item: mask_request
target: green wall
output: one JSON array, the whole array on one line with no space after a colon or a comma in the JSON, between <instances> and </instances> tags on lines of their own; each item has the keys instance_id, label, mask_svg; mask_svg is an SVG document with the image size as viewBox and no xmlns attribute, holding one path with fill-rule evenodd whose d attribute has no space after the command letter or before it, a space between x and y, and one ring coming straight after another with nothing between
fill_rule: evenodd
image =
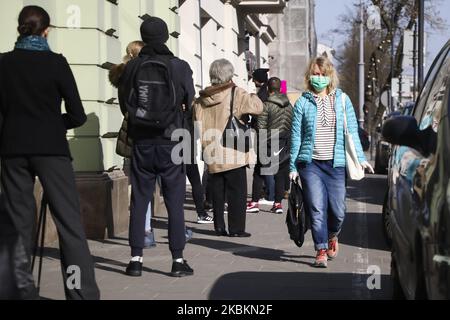
<instances>
[{"instance_id":1,"label":"green wall","mask_svg":"<svg viewBox=\"0 0 450 320\"><path fill-rule=\"evenodd\" d=\"M115 166L120 168L123 162L122 158L115 154L116 139L109 137L120 129L122 118L117 99L117 93L108 80L108 71L100 66L106 63L120 63L125 53L125 48L129 42L140 39L139 27L144 14L161 17L167 22L170 34L175 31L179 32L179 16L169 8L179 5L177 0L119 0L115 1L99 0L0 0L0 26L2 33L0 40L0 53L12 50L17 37L17 17L22 7L30 4L42 6L49 12L54 27L49 36L49 45L54 52L61 53L68 59L76 79L88 120L84 126L68 132L67 136L74 159L74 169L79 172L99 172L107 170ZM171 36L168 45L174 53L178 55L178 40ZM116 30L111 36L104 33L111 29ZM78 20L81 28L72 27Z\"/></svg>"}]
</instances>

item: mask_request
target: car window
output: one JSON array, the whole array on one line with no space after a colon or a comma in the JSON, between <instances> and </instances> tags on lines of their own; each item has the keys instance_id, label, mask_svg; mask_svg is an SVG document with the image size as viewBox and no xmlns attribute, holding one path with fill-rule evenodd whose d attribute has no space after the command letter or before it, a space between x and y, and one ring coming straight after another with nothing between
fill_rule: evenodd
<instances>
[{"instance_id":1,"label":"car window","mask_svg":"<svg viewBox=\"0 0 450 320\"><path fill-rule=\"evenodd\" d=\"M424 130L430 127L437 134L438 127L441 117L441 113L443 105L444 96L448 91L447 89L449 85L450 71L450 51L445 56L445 58L441 66L437 72L436 71L435 79L431 88L430 88L428 96L424 105L424 110L421 117L419 125L420 130Z\"/></svg>"},{"instance_id":2,"label":"car window","mask_svg":"<svg viewBox=\"0 0 450 320\"><path fill-rule=\"evenodd\" d=\"M444 58L448 57L449 47L446 47L441 54L435 60L430 70L424 83L424 85L419 97L413 113L418 123L420 123L425 107L427 104L427 100L429 96L430 90L436 78L436 76L444 60Z\"/></svg>"}]
</instances>

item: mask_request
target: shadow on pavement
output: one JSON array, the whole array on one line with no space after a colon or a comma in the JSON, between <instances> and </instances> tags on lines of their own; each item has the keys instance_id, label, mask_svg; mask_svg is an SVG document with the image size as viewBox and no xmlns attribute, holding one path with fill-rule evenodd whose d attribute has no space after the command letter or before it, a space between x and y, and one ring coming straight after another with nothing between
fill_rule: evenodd
<instances>
[{"instance_id":1,"label":"shadow on pavement","mask_svg":"<svg viewBox=\"0 0 450 320\"><path fill-rule=\"evenodd\" d=\"M385 240L383 232L382 216L381 213L355 213L347 212L346 215L341 235L339 237L339 242L347 245L371 249L390 251L390 249ZM368 221L363 223L361 219L365 219ZM365 229L361 229L363 225Z\"/></svg>"},{"instance_id":2,"label":"shadow on pavement","mask_svg":"<svg viewBox=\"0 0 450 320\"><path fill-rule=\"evenodd\" d=\"M314 256L302 255L293 255L285 254L284 250L261 247L226 241L207 239L196 239L194 238L189 241L192 244L207 247L213 249L231 253L234 255L254 259L266 260L271 261L290 262L307 265L312 267ZM307 259L307 261L301 260L303 259Z\"/></svg>"},{"instance_id":3,"label":"shadow on pavement","mask_svg":"<svg viewBox=\"0 0 450 320\"><path fill-rule=\"evenodd\" d=\"M365 179L358 181L352 181L348 180L347 191L347 199L350 199L368 204L382 205L387 188L387 180L386 176L380 175L366 175Z\"/></svg>"},{"instance_id":4,"label":"shadow on pavement","mask_svg":"<svg viewBox=\"0 0 450 320\"><path fill-rule=\"evenodd\" d=\"M225 274L214 283L207 299L216 300L307 300L313 299L342 300L391 299L392 292L390 276L386 275L380 275L380 289L369 290L367 286L367 280L370 275L359 275L348 273L325 273L303 272L237 272L235 273ZM369 281L372 285L376 282Z\"/></svg>"},{"instance_id":5,"label":"shadow on pavement","mask_svg":"<svg viewBox=\"0 0 450 320\"><path fill-rule=\"evenodd\" d=\"M98 269L103 270L120 274L125 276L125 270L128 264L120 261L114 260L92 255L93 260L94 258L95 268ZM44 252L43 256L49 258L55 259L56 260L60 260L60 250L57 248L44 248ZM144 266L142 270L143 272L147 272L159 274L167 276L171 276L169 272L165 272L158 270L152 269ZM44 267L45 269L45 262Z\"/></svg>"}]
</instances>

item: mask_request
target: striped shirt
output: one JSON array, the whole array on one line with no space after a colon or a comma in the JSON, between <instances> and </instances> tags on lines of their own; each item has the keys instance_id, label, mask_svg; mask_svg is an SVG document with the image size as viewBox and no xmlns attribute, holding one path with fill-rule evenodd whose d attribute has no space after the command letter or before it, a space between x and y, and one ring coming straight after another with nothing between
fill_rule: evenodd
<instances>
[{"instance_id":1,"label":"striped shirt","mask_svg":"<svg viewBox=\"0 0 450 320\"><path fill-rule=\"evenodd\" d=\"M313 94L317 107L317 114L316 125L315 140L312 158L316 160L332 160L334 157L334 148L336 141L336 115L334 107L336 95L336 91L334 89L331 93L324 97Z\"/></svg>"}]
</instances>

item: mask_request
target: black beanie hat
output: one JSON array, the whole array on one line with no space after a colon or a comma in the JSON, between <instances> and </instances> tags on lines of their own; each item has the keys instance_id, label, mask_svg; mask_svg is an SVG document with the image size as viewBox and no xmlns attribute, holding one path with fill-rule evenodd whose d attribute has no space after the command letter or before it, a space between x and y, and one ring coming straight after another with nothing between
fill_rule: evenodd
<instances>
[{"instance_id":1,"label":"black beanie hat","mask_svg":"<svg viewBox=\"0 0 450 320\"><path fill-rule=\"evenodd\" d=\"M255 80L261 83L266 83L268 80L268 73L269 69L265 68L260 68L258 69L257 69L253 72L252 77Z\"/></svg>"},{"instance_id":2,"label":"black beanie hat","mask_svg":"<svg viewBox=\"0 0 450 320\"><path fill-rule=\"evenodd\" d=\"M166 43L169 38L168 27L164 20L157 17L150 17L143 21L140 28L141 36L143 41L147 44L162 44Z\"/></svg>"}]
</instances>

